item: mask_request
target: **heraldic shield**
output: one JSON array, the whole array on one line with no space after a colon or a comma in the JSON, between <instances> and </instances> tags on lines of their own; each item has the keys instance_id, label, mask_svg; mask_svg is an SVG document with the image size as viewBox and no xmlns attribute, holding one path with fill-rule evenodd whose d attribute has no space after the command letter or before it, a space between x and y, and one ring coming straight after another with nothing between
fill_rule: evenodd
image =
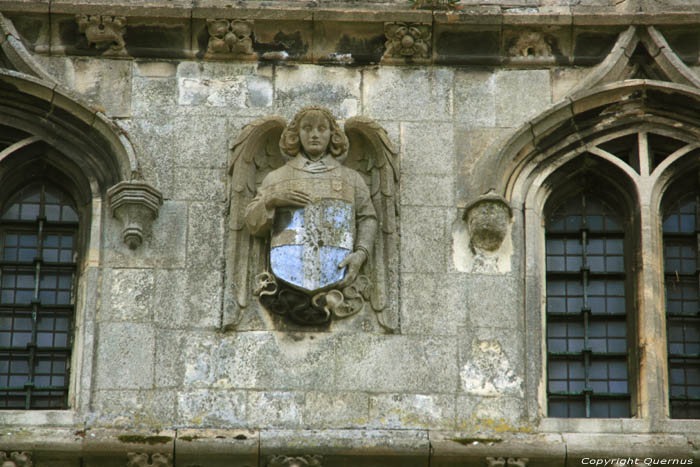
<instances>
[{"instance_id":1,"label":"heraldic shield","mask_svg":"<svg viewBox=\"0 0 700 467\"><path fill-rule=\"evenodd\" d=\"M346 268L338 268L339 264L353 251L355 232L355 218L353 204L353 187L339 178L307 180L287 180L282 183L295 190L308 190L316 195L313 202L302 208L287 207L277 209L271 234L270 263L271 272L279 279L294 288L307 293L313 293L331 288L343 279ZM313 190L305 186L313 182Z\"/></svg>"}]
</instances>

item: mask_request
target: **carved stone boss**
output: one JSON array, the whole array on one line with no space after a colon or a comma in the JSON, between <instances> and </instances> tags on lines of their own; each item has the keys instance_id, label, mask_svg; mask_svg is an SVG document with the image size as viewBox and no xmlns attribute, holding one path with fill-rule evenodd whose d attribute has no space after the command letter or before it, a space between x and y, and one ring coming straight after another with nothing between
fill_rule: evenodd
<instances>
[{"instance_id":1,"label":"carved stone boss","mask_svg":"<svg viewBox=\"0 0 700 467\"><path fill-rule=\"evenodd\" d=\"M419 59L430 59L430 41L432 34L430 24L410 23L385 23L386 50L383 59L392 58L396 58L412 60Z\"/></svg>"},{"instance_id":2,"label":"carved stone boss","mask_svg":"<svg viewBox=\"0 0 700 467\"><path fill-rule=\"evenodd\" d=\"M131 249L135 249L141 245L145 234L152 222L157 216L163 201L161 193L156 189L143 182L135 181L124 181L113 186L107 192L112 215L123 223L122 239Z\"/></svg>"},{"instance_id":3,"label":"carved stone boss","mask_svg":"<svg viewBox=\"0 0 700 467\"><path fill-rule=\"evenodd\" d=\"M27 452L4 452L0 451L0 467L31 467L33 466L31 453Z\"/></svg>"},{"instance_id":4,"label":"carved stone boss","mask_svg":"<svg viewBox=\"0 0 700 467\"><path fill-rule=\"evenodd\" d=\"M207 19L207 28L209 35L208 50L207 48L206 58L256 58L252 46L253 21L233 19Z\"/></svg>"},{"instance_id":5,"label":"carved stone boss","mask_svg":"<svg viewBox=\"0 0 700 467\"><path fill-rule=\"evenodd\" d=\"M268 117L247 125L233 145L231 166L232 182L230 217L231 240L227 258L228 283L227 302L236 307L236 311L225 315L225 326L235 326L247 304L250 276L256 277L252 286L254 294L268 311L302 325L320 325L358 313L369 303L377 313L380 325L392 329L391 320L380 314L392 299L395 287L388 287L397 280L397 172L394 161L396 154L384 130L372 120L362 117L349 118L343 132L332 115L326 108L312 106L302 109L288 126L281 117Z\"/></svg>"},{"instance_id":6,"label":"carved stone boss","mask_svg":"<svg viewBox=\"0 0 700 467\"><path fill-rule=\"evenodd\" d=\"M150 456L150 463L149 460L149 454L145 453L135 453L131 452L127 454L128 460L127 467L173 467L172 457L167 454L155 453Z\"/></svg>"},{"instance_id":7,"label":"carved stone boss","mask_svg":"<svg viewBox=\"0 0 700 467\"><path fill-rule=\"evenodd\" d=\"M290 456L279 455L270 457L266 467L322 467L322 456L318 455Z\"/></svg>"},{"instance_id":8,"label":"carved stone boss","mask_svg":"<svg viewBox=\"0 0 700 467\"><path fill-rule=\"evenodd\" d=\"M118 16L96 15L77 15L76 20L78 24L80 32L85 34L89 44L103 51L103 55L121 55L126 53L124 40L126 21L126 17Z\"/></svg>"},{"instance_id":9,"label":"carved stone boss","mask_svg":"<svg viewBox=\"0 0 700 467\"><path fill-rule=\"evenodd\" d=\"M474 252L482 252L492 253L497 251L500 247L507 233L512 215L512 211L506 200L502 197L494 193L489 193L480 197L466 207L464 218L467 222L467 226L470 238L470 246Z\"/></svg>"}]
</instances>

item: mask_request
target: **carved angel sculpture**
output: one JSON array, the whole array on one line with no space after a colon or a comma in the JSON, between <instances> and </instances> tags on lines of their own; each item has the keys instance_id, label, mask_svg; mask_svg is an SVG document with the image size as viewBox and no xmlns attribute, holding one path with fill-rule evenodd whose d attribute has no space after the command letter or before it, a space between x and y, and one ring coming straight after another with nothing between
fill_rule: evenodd
<instances>
[{"instance_id":1,"label":"carved angel sculpture","mask_svg":"<svg viewBox=\"0 0 700 467\"><path fill-rule=\"evenodd\" d=\"M227 250L227 280L224 327L234 327L239 323L249 303L251 289L267 310L302 325L320 325L356 314L369 304L377 314L380 325L392 332L398 320L392 314L396 307L398 248L396 185L398 180L394 150L384 129L367 117L355 117L346 121L344 133L328 109L312 106L299 111L288 126L280 116L267 117L247 125L232 147L230 165L231 181L229 244Z\"/></svg>"}]
</instances>

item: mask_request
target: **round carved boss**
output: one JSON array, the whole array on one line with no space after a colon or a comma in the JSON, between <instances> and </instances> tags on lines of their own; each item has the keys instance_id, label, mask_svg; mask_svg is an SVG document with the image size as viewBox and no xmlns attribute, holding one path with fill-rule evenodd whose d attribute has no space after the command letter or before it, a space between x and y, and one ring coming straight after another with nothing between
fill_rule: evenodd
<instances>
[{"instance_id":1,"label":"round carved boss","mask_svg":"<svg viewBox=\"0 0 700 467\"><path fill-rule=\"evenodd\" d=\"M497 251L504 239L508 229L512 216L512 209L504 198L495 194L488 194L480 197L467 206L464 217L466 221L472 247L490 252Z\"/></svg>"}]
</instances>

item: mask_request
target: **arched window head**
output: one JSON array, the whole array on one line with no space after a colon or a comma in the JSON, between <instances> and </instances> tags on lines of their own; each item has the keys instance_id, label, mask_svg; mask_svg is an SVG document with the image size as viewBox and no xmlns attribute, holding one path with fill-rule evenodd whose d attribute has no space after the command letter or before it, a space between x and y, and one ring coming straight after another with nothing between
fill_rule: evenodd
<instances>
[{"instance_id":1,"label":"arched window head","mask_svg":"<svg viewBox=\"0 0 700 467\"><path fill-rule=\"evenodd\" d=\"M46 181L36 181L21 188L1 202L0 217L0 409L32 409L67 408L69 379L73 332L79 216L73 199L64 191Z\"/></svg>"},{"instance_id":2,"label":"arched window head","mask_svg":"<svg viewBox=\"0 0 700 467\"><path fill-rule=\"evenodd\" d=\"M546 306L547 328L547 391L548 413L549 417L591 417L606 418L629 417L631 413L631 402L628 361L628 307L625 260L625 227L622 215L589 186L563 199L554 198L546 218Z\"/></svg>"}]
</instances>

